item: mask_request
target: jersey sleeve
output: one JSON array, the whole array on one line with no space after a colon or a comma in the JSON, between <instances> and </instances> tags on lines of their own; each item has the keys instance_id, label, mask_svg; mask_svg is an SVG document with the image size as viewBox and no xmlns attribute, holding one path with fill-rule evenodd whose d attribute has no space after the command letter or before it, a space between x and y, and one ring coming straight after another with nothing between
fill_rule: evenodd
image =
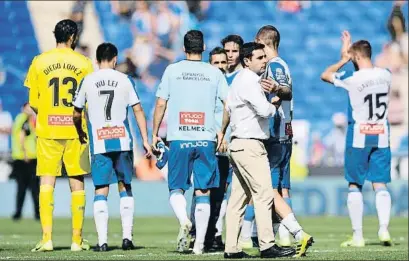
<instances>
[{"instance_id":1,"label":"jersey sleeve","mask_svg":"<svg viewBox=\"0 0 409 261\"><path fill-rule=\"evenodd\" d=\"M136 84L134 80L129 76L128 75L129 82L130 80L129 87L128 104L128 105L132 107L140 103L140 100L138 96L136 88Z\"/></svg>"},{"instance_id":2,"label":"jersey sleeve","mask_svg":"<svg viewBox=\"0 0 409 261\"><path fill-rule=\"evenodd\" d=\"M334 73L332 77L333 83L336 87L339 87L349 90L349 85L348 83L350 79L353 74L353 72L349 71L342 71L344 72Z\"/></svg>"},{"instance_id":3,"label":"jersey sleeve","mask_svg":"<svg viewBox=\"0 0 409 261\"><path fill-rule=\"evenodd\" d=\"M29 102L31 107L37 108L38 106L39 93L38 86L38 76L36 66L36 57L35 57L32 62L30 66L24 82L24 86L26 86L29 90Z\"/></svg>"},{"instance_id":4,"label":"jersey sleeve","mask_svg":"<svg viewBox=\"0 0 409 261\"><path fill-rule=\"evenodd\" d=\"M169 78L169 67L167 67L162 77L161 81L159 85L156 93L156 97L161 98L165 100L168 100L170 96L170 90L169 83L170 85Z\"/></svg>"},{"instance_id":5,"label":"jersey sleeve","mask_svg":"<svg viewBox=\"0 0 409 261\"><path fill-rule=\"evenodd\" d=\"M220 75L217 88L217 93L218 99L222 100L220 101L224 101L227 99L228 91L229 90L227 81L225 77L221 72Z\"/></svg>"},{"instance_id":6,"label":"jersey sleeve","mask_svg":"<svg viewBox=\"0 0 409 261\"><path fill-rule=\"evenodd\" d=\"M289 80L287 76L287 72L284 66L277 62L273 62L271 63L270 63L268 68L269 70L269 76L278 83L282 86L291 87Z\"/></svg>"},{"instance_id":7,"label":"jersey sleeve","mask_svg":"<svg viewBox=\"0 0 409 261\"><path fill-rule=\"evenodd\" d=\"M91 59L87 58L86 61L87 59L87 72L86 76L87 75L91 73L94 72L94 67L92 62Z\"/></svg>"},{"instance_id":8,"label":"jersey sleeve","mask_svg":"<svg viewBox=\"0 0 409 261\"><path fill-rule=\"evenodd\" d=\"M85 105L86 101L86 83L87 79L85 76L81 82L77 90L73 100L73 106L80 109L83 109Z\"/></svg>"}]
</instances>

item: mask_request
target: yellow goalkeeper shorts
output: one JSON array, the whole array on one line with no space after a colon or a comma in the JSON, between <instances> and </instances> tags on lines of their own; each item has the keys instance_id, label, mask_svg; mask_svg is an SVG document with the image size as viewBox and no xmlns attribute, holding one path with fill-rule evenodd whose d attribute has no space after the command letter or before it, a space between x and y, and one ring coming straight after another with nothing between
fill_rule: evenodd
<instances>
[{"instance_id":1,"label":"yellow goalkeeper shorts","mask_svg":"<svg viewBox=\"0 0 409 261\"><path fill-rule=\"evenodd\" d=\"M78 176L90 173L89 146L88 144L81 144L79 139L47 139L38 137L37 142L37 176L62 176L62 164L63 162L68 176Z\"/></svg>"}]
</instances>

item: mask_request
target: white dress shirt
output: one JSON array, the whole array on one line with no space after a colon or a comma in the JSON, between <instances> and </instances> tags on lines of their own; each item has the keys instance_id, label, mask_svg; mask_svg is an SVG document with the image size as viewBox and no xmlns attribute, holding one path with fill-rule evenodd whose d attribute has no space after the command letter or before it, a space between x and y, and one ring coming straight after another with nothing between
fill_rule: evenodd
<instances>
[{"instance_id":1,"label":"white dress shirt","mask_svg":"<svg viewBox=\"0 0 409 261\"><path fill-rule=\"evenodd\" d=\"M245 68L238 73L232 83L227 97L226 108L230 115L231 137L246 139L268 139L270 135L268 118L276 113L276 107L267 101L266 97L259 82L260 78L257 74L247 68Z\"/></svg>"}]
</instances>

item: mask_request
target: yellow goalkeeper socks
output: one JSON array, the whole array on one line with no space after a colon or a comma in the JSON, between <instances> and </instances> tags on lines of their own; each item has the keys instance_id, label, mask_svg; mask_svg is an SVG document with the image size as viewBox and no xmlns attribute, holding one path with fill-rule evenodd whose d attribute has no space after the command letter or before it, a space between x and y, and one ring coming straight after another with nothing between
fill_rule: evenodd
<instances>
[{"instance_id":1,"label":"yellow goalkeeper socks","mask_svg":"<svg viewBox=\"0 0 409 261\"><path fill-rule=\"evenodd\" d=\"M39 202L40 214L41 222L43 233L43 242L46 242L52 239L52 228L53 214L54 202L53 193L54 189L53 186L49 185L41 185L40 187Z\"/></svg>"},{"instance_id":2,"label":"yellow goalkeeper socks","mask_svg":"<svg viewBox=\"0 0 409 261\"><path fill-rule=\"evenodd\" d=\"M72 242L76 243L81 246L82 238L82 231L84 218L85 204L85 192L86 191L82 190L80 191L76 191L72 192L71 198L72 216Z\"/></svg>"}]
</instances>

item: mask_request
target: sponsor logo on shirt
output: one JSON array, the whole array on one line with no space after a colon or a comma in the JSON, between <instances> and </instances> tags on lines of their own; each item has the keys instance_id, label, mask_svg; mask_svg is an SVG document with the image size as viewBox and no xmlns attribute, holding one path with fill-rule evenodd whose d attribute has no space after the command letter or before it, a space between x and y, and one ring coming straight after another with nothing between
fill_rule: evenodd
<instances>
[{"instance_id":1,"label":"sponsor logo on shirt","mask_svg":"<svg viewBox=\"0 0 409 261\"><path fill-rule=\"evenodd\" d=\"M53 126L72 126L73 124L73 117L70 115L49 115L48 118L48 125Z\"/></svg>"},{"instance_id":2,"label":"sponsor logo on shirt","mask_svg":"<svg viewBox=\"0 0 409 261\"><path fill-rule=\"evenodd\" d=\"M376 124L360 124L360 133L362 134L371 135L375 135L384 134L385 130L385 126L384 125Z\"/></svg>"},{"instance_id":3,"label":"sponsor logo on shirt","mask_svg":"<svg viewBox=\"0 0 409 261\"><path fill-rule=\"evenodd\" d=\"M179 115L179 125L180 123L179 130L182 131L204 131L205 119L205 113L201 112L180 112Z\"/></svg>"},{"instance_id":4,"label":"sponsor logo on shirt","mask_svg":"<svg viewBox=\"0 0 409 261\"><path fill-rule=\"evenodd\" d=\"M208 147L208 145L209 145L207 141L191 141L193 142L188 142L180 143L180 148L182 149L189 148L204 147Z\"/></svg>"},{"instance_id":5,"label":"sponsor logo on shirt","mask_svg":"<svg viewBox=\"0 0 409 261\"><path fill-rule=\"evenodd\" d=\"M104 127L102 128L97 130L97 134L98 140L114 139L123 138L126 136L125 129L125 127L124 126L120 127L115 126L113 127Z\"/></svg>"}]
</instances>

